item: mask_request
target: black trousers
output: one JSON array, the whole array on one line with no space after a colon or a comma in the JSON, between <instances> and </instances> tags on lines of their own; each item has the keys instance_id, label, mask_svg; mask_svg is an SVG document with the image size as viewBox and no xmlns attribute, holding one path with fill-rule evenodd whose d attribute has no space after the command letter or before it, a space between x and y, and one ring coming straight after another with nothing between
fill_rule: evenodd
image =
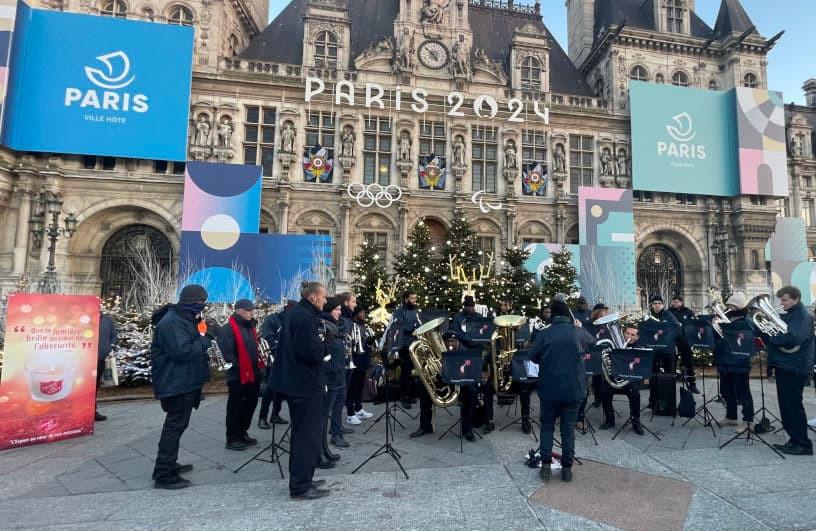
<instances>
[{"instance_id":1,"label":"black trousers","mask_svg":"<svg viewBox=\"0 0 816 531\"><path fill-rule=\"evenodd\" d=\"M419 398L420 408L420 413L419 417L420 423L420 428L429 431L433 431L433 403L427 391L421 382L417 382L417 389L416 391Z\"/></svg>"},{"instance_id":2,"label":"black trousers","mask_svg":"<svg viewBox=\"0 0 816 531\"><path fill-rule=\"evenodd\" d=\"M289 462L290 476L289 489L292 496L300 495L311 489L315 469L322 451L325 434L325 428L328 418L325 414L324 397L304 398L289 396L287 400L291 417L290 450Z\"/></svg>"},{"instance_id":3,"label":"black trousers","mask_svg":"<svg viewBox=\"0 0 816 531\"><path fill-rule=\"evenodd\" d=\"M720 392L726 403L726 417L729 419L737 419L737 405L742 403L742 421L749 422L753 421L754 415L754 409L752 396L749 383L749 373L737 373L726 371L720 371Z\"/></svg>"},{"instance_id":4,"label":"black trousers","mask_svg":"<svg viewBox=\"0 0 816 531\"><path fill-rule=\"evenodd\" d=\"M678 348L680 355L680 364L683 370L683 374L687 376L687 381L694 382L695 371L693 365L693 353L690 345L686 342L678 342Z\"/></svg>"},{"instance_id":5,"label":"black trousers","mask_svg":"<svg viewBox=\"0 0 816 531\"><path fill-rule=\"evenodd\" d=\"M611 424L615 425L615 414L613 406L613 399L615 394L622 394L627 396L629 404L629 412L631 417L638 421L640 417L640 386L639 382L633 382L621 389L616 389L611 386L604 380L601 386L600 393L600 397L603 409L605 422Z\"/></svg>"},{"instance_id":6,"label":"black trousers","mask_svg":"<svg viewBox=\"0 0 816 531\"><path fill-rule=\"evenodd\" d=\"M409 354L409 350L406 345L399 350L400 376L400 384L401 398L404 400L411 397L411 390L413 378L412 373L414 366Z\"/></svg>"},{"instance_id":7,"label":"black trousers","mask_svg":"<svg viewBox=\"0 0 816 531\"><path fill-rule=\"evenodd\" d=\"M266 382L261 399L261 405L259 414L259 418L268 419L270 405L272 405L272 417L279 415L284 397L282 394L274 392L270 384L271 378L271 369L268 368L266 375Z\"/></svg>"},{"instance_id":8,"label":"black trousers","mask_svg":"<svg viewBox=\"0 0 816 531\"><path fill-rule=\"evenodd\" d=\"M803 391L809 380L809 375L803 375L776 367L776 386L782 424L789 437L791 443L802 448L811 449L813 444L808 437L807 417L803 405Z\"/></svg>"},{"instance_id":9,"label":"black trousers","mask_svg":"<svg viewBox=\"0 0 816 531\"><path fill-rule=\"evenodd\" d=\"M357 368L350 371L351 375L348 383L348 387L346 399L347 416L352 416L358 411L362 410L362 397L366 374L366 370Z\"/></svg>"},{"instance_id":10,"label":"black trousers","mask_svg":"<svg viewBox=\"0 0 816 531\"><path fill-rule=\"evenodd\" d=\"M564 468L570 468L573 464L575 452L575 425L577 421L579 402L569 402L540 400L540 454L543 463L552 463L552 454L555 419L560 417L560 427L562 451L561 463Z\"/></svg>"},{"instance_id":11,"label":"black trousers","mask_svg":"<svg viewBox=\"0 0 816 531\"><path fill-rule=\"evenodd\" d=\"M241 384L240 381L232 381L227 383L228 389L228 397L226 409L226 439L228 443L239 440L247 431L250 427L255 410L257 406L260 387L260 383L256 380L255 382L245 384Z\"/></svg>"},{"instance_id":12,"label":"black trousers","mask_svg":"<svg viewBox=\"0 0 816 531\"><path fill-rule=\"evenodd\" d=\"M521 409L521 414L523 418L529 418L530 416L531 393L536 386L534 383L516 383Z\"/></svg>"},{"instance_id":13,"label":"black trousers","mask_svg":"<svg viewBox=\"0 0 816 531\"><path fill-rule=\"evenodd\" d=\"M168 480L175 475L174 468L177 462L181 437L188 426L192 410L198 406L201 396L200 391L195 391L160 400L161 406L166 415L159 442L154 471L157 480Z\"/></svg>"},{"instance_id":14,"label":"black trousers","mask_svg":"<svg viewBox=\"0 0 816 531\"><path fill-rule=\"evenodd\" d=\"M479 393L483 395L485 410L485 422L492 422L494 413L493 408L493 388L492 379L488 383L464 385L460 387L460 398L461 402L460 413L460 417L462 424L462 432L466 434L472 432L474 426L474 422Z\"/></svg>"}]
</instances>

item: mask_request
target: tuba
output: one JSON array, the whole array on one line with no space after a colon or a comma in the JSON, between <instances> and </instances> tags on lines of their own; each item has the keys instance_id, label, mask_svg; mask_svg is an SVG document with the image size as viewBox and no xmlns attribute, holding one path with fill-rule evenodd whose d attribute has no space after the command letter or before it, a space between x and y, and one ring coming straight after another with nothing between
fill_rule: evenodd
<instances>
[{"instance_id":1,"label":"tuba","mask_svg":"<svg viewBox=\"0 0 816 531\"><path fill-rule=\"evenodd\" d=\"M446 408L456 404L459 392L456 386L443 383L441 378L442 368L442 357L446 350L439 329L446 320L446 317L439 317L420 326L412 333L418 338L409 346L409 356L419 377L426 389L433 403L439 407Z\"/></svg>"},{"instance_id":2,"label":"tuba","mask_svg":"<svg viewBox=\"0 0 816 531\"><path fill-rule=\"evenodd\" d=\"M628 346L618 324L620 320L620 314L613 313L594 321L593 325L598 326L605 325L610 335L610 339L601 339L595 345L604 346L602 353L602 368L603 376L609 385L615 389L621 389L631 382L624 379L616 379L613 374L612 365L611 353L613 349L624 349Z\"/></svg>"},{"instance_id":3,"label":"tuba","mask_svg":"<svg viewBox=\"0 0 816 531\"><path fill-rule=\"evenodd\" d=\"M493 366L493 381L495 392L503 394L509 393L512 381L512 359L516 352L516 333L519 329L527 324L527 318L519 315L505 315L496 317L493 322L497 326L491 338L491 351Z\"/></svg>"},{"instance_id":4,"label":"tuba","mask_svg":"<svg viewBox=\"0 0 816 531\"><path fill-rule=\"evenodd\" d=\"M775 336L787 333L788 328L787 324L781 318L779 314L780 308L775 308L771 305L769 295L760 295L750 300L746 307L751 319L758 330L769 336Z\"/></svg>"}]
</instances>

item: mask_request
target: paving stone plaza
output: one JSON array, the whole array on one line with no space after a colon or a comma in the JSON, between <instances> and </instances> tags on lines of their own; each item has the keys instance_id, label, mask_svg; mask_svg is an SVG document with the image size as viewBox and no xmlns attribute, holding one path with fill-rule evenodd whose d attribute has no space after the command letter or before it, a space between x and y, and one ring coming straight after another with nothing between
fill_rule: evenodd
<instances>
[{"instance_id":1,"label":"paving stone plaza","mask_svg":"<svg viewBox=\"0 0 816 531\"><path fill-rule=\"evenodd\" d=\"M577 500L575 511L599 517L595 520L552 508L546 501L565 485L556 479L544 487L535 471L525 466L525 453L537 445L532 436L522 434L517 426L500 429L515 419L513 408L496 408L497 430L474 443L465 442L461 454L459 440L451 435L437 439L458 417L458 408L436 412L436 435L408 440L417 422L400 413L396 417L406 428L397 427L394 443L411 478L406 480L390 457L379 457L352 476L351 471L378 448L384 438L384 421L363 435L371 419L347 437L352 447L341 451L339 466L315 476L326 479L332 495L313 503L288 499L286 457L282 468L287 480L281 480L277 465L255 460L237 473L233 472L271 441L271 431L250 430L260 440L258 449L235 452L224 450L224 417L226 396L209 396L195 413L182 440L181 463L193 463L192 488L173 492L153 490L150 477L163 415L156 401L125 401L102 404L99 409L110 417L91 436L0 453L0 529L96 530L227 529L322 530L330 529L455 530L621 530L608 522L626 522L627 507L616 505L614 493L633 486L586 472L601 463L647 475L637 481L656 480L665 485L650 498L638 499L646 508L644 520L628 523L624 529L740 530L816 530L816 460L809 456L781 459L765 446L737 441L721 450L716 447L736 432L730 427L713 437L711 430L693 422L681 428L681 418L671 427L672 418L644 416L645 425L657 433L661 441L626 430L613 442L611 431L597 431L597 446L589 433L577 437L577 454L584 464L575 467L575 479L570 487L597 494L597 499ZM661 511L680 515L681 527L666 527L647 520ZM816 412L816 399L809 388L804 401L810 417ZM592 409L588 417L596 427L601 422L600 410ZM769 410L777 412L773 390L766 395ZM782 434L767 436L768 442L785 442ZM722 405L711 405L717 419L723 416ZM759 381L752 381L754 397L759 401ZM689 485L693 494L688 505L683 495ZM657 505L659 498L673 500L668 507ZM623 414L626 405L618 399L615 408ZM365 405L378 415L384 407ZM708 390L713 393L716 384L708 380Z\"/></svg>"}]
</instances>

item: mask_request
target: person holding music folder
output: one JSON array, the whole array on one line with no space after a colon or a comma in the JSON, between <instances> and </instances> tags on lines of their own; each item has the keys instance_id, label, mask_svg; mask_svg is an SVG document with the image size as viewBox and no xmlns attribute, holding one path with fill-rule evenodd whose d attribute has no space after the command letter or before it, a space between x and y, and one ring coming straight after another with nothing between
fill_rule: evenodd
<instances>
[{"instance_id":1,"label":"person holding music folder","mask_svg":"<svg viewBox=\"0 0 816 531\"><path fill-rule=\"evenodd\" d=\"M560 425L562 452L562 480L572 481L572 468L575 450L575 425L577 420L579 404L586 394L586 377L584 361L584 354L588 349L592 338L581 328L577 327L566 304L556 301L551 306L553 324L538 335L530 352L531 362L539 364L539 376L537 390L540 402L540 453L542 461L541 476L544 481L550 480L551 474L552 452L555 419L560 416Z\"/></svg>"},{"instance_id":2,"label":"person holding music folder","mask_svg":"<svg viewBox=\"0 0 816 531\"><path fill-rule=\"evenodd\" d=\"M715 341L714 362L720 376L720 391L726 403L726 417L718 422L723 426L738 426L737 413L737 405L742 403L742 415L743 421L749 424L753 422L754 414L753 400L750 388L749 377L751 366L751 356L745 356L735 355L729 342L726 338L717 337ZM746 318L747 312L745 308L747 303L745 295L740 292L734 292L726 302L727 311L726 315L732 323L723 325L723 332L729 334L738 334L742 331L749 332L753 337L751 322Z\"/></svg>"},{"instance_id":3,"label":"person holding music folder","mask_svg":"<svg viewBox=\"0 0 816 531\"><path fill-rule=\"evenodd\" d=\"M398 353L400 368L400 378L401 404L404 409L411 409L411 405L417 401L411 395L413 364L409 355L409 347L415 339L413 333L421 324L419 316L419 309L417 305L418 296L416 292L409 290L402 293L402 305L394 311L392 320L402 322L402 344Z\"/></svg>"},{"instance_id":4,"label":"person holding music folder","mask_svg":"<svg viewBox=\"0 0 816 531\"><path fill-rule=\"evenodd\" d=\"M632 419L632 429L638 435L644 435L644 431L640 422L640 383L634 380L621 389L614 389L603 377L600 390L604 416L604 423L598 428L602 430L607 430L615 427L615 412L613 406L613 400L614 394L618 393L625 394L628 400L630 415ZM624 333L624 338L628 348L638 348L641 346L637 326L633 325L625 326Z\"/></svg>"},{"instance_id":5,"label":"person holding music folder","mask_svg":"<svg viewBox=\"0 0 816 531\"><path fill-rule=\"evenodd\" d=\"M790 439L785 445L774 445L780 452L792 455L813 455L813 447L808 435L807 419L803 404L803 391L810 378L814 363L814 318L801 302L801 291L793 286L784 286L775 293L784 311L780 318L787 324L787 333L774 335L761 334L768 351L768 364L775 368L777 394L782 424Z\"/></svg>"},{"instance_id":6,"label":"person holding music folder","mask_svg":"<svg viewBox=\"0 0 816 531\"><path fill-rule=\"evenodd\" d=\"M258 401L262 371L265 367L260 355L259 342L256 330L257 322L254 318L255 305L248 298L235 301L233 314L225 325L220 328L216 340L221 351L224 361L232 365L226 372L226 381L228 389L228 397L226 411L226 449L240 451L257 444L257 440L249 435L247 431L251 424Z\"/></svg>"},{"instance_id":7,"label":"person holding music folder","mask_svg":"<svg viewBox=\"0 0 816 531\"><path fill-rule=\"evenodd\" d=\"M326 302L326 288L319 282L305 282L301 290L301 300L294 308L285 314L278 347L278 354L272 380L273 390L284 394L289 406L291 425L289 466L290 474L289 489L291 498L299 500L317 499L328 496L330 491L318 488L325 482L313 482L315 469L319 461L324 439L324 400L326 393L326 376L324 366L329 351L322 337L319 314Z\"/></svg>"},{"instance_id":8,"label":"person holding music folder","mask_svg":"<svg viewBox=\"0 0 816 531\"><path fill-rule=\"evenodd\" d=\"M208 294L203 286L191 284L181 290L177 304L165 305L154 312L151 318L154 330L151 346L152 365L151 374L155 397L161 401L161 406L166 415L159 442L153 475L155 489L178 489L189 487L191 483L179 475L193 470L193 466L189 464L181 465L177 462L181 437L188 426L192 411L200 406L202 386L209 380L209 360L208 353L213 337L202 318Z\"/></svg>"},{"instance_id":9,"label":"person holding music folder","mask_svg":"<svg viewBox=\"0 0 816 531\"><path fill-rule=\"evenodd\" d=\"M681 366L685 375L686 382L690 391L695 394L701 394L696 385L695 374L693 364L693 355L691 347L683 332L677 339L677 345L680 355ZM675 318L682 327L687 326L695 316L694 311L686 307L684 303L684 299L681 295L677 294L672 297L670 305L669 311Z\"/></svg>"},{"instance_id":10,"label":"person holding music folder","mask_svg":"<svg viewBox=\"0 0 816 531\"><path fill-rule=\"evenodd\" d=\"M262 394L258 422L258 428L266 430L271 429L270 422L279 425L285 425L289 422L280 415L282 404L284 398L282 394L274 392L271 384L272 374L275 365L274 361L266 368L266 383ZM298 302L291 300L287 300L286 304L280 312L269 314L261 325L260 334L269 346L271 355L273 359L277 357L279 338L285 313L293 308ZM272 408L272 415L269 419L270 404Z\"/></svg>"}]
</instances>

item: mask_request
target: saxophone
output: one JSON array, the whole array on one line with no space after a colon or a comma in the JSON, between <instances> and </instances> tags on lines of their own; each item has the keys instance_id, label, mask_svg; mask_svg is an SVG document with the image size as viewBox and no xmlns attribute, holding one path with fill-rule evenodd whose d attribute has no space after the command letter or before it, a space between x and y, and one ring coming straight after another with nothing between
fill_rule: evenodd
<instances>
[{"instance_id":1,"label":"saxophone","mask_svg":"<svg viewBox=\"0 0 816 531\"><path fill-rule=\"evenodd\" d=\"M432 320L422 325L413 332L414 336L418 338L409 345L409 355L416 371L434 404L439 407L446 408L455 404L458 398L459 391L457 386L443 383L441 378L442 366L442 357L446 349L439 329L445 321L446 317L440 317Z\"/></svg>"}]
</instances>

